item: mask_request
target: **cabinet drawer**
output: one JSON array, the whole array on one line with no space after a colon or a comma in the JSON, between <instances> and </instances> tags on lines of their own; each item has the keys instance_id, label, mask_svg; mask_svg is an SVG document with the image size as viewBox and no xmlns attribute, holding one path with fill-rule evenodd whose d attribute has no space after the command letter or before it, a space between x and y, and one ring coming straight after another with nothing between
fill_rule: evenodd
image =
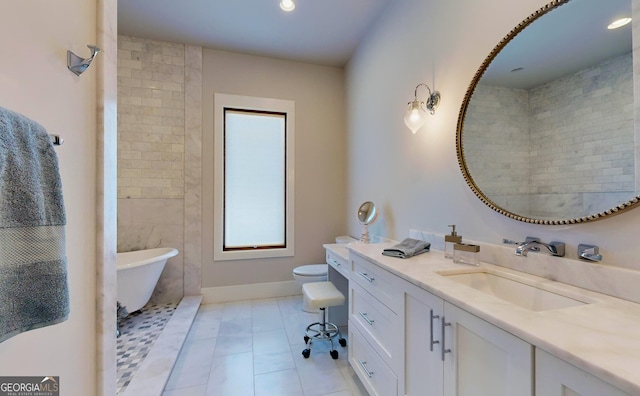
<instances>
[{"instance_id":1,"label":"cabinet drawer","mask_svg":"<svg viewBox=\"0 0 640 396\"><path fill-rule=\"evenodd\" d=\"M397 313L402 309L402 294L399 283L400 278L381 268L375 264L355 255L351 255L352 271L350 280L355 281L364 289L384 304L394 312Z\"/></svg>"},{"instance_id":2,"label":"cabinet drawer","mask_svg":"<svg viewBox=\"0 0 640 396\"><path fill-rule=\"evenodd\" d=\"M398 392L398 382L397 378L393 372L384 362L367 342L358 329L350 325L349 328L349 361L351 365L370 395L389 396L397 396Z\"/></svg>"},{"instance_id":3,"label":"cabinet drawer","mask_svg":"<svg viewBox=\"0 0 640 396\"><path fill-rule=\"evenodd\" d=\"M349 275L348 260L334 253L327 249L326 252L326 262L339 272L343 276L347 279L349 279Z\"/></svg>"},{"instance_id":4,"label":"cabinet drawer","mask_svg":"<svg viewBox=\"0 0 640 396\"><path fill-rule=\"evenodd\" d=\"M350 321L358 326L362 333L378 352L383 359L391 366L394 367L393 360L399 358L399 351L397 351L397 341L400 332L397 328L399 323L397 315L384 305L377 300L356 283L351 285L350 302Z\"/></svg>"}]
</instances>

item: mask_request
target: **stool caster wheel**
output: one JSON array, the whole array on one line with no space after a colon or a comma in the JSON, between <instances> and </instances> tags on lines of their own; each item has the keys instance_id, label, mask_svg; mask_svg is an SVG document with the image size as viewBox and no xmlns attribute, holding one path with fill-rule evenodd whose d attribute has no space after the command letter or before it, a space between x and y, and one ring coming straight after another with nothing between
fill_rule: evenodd
<instances>
[{"instance_id":1,"label":"stool caster wheel","mask_svg":"<svg viewBox=\"0 0 640 396\"><path fill-rule=\"evenodd\" d=\"M338 359L338 352L337 350L333 350L329 352L331 353L330 354L333 359Z\"/></svg>"},{"instance_id":2,"label":"stool caster wheel","mask_svg":"<svg viewBox=\"0 0 640 396\"><path fill-rule=\"evenodd\" d=\"M305 358L309 358L310 354L310 349L304 349L302 352L303 357Z\"/></svg>"},{"instance_id":3,"label":"stool caster wheel","mask_svg":"<svg viewBox=\"0 0 640 396\"><path fill-rule=\"evenodd\" d=\"M310 338L309 337L305 335L304 338L305 344L307 344Z\"/></svg>"},{"instance_id":4,"label":"stool caster wheel","mask_svg":"<svg viewBox=\"0 0 640 396\"><path fill-rule=\"evenodd\" d=\"M347 344L346 339L342 338L340 340L339 338L339 343L342 347L346 347Z\"/></svg>"}]
</instances>

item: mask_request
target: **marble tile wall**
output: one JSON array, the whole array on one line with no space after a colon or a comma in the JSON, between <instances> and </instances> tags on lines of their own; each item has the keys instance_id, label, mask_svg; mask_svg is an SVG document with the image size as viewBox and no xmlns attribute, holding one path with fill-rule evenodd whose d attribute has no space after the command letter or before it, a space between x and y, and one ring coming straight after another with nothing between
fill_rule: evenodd
<instances>
[{"instance_id":1,"label":"marble tile wall","mask_svg":"<svg viewBox=\"0 0 640 396\"><path fill-rule=\"evenodd\" d=\"M175 301L184 295L200 295L201 238L200 201L201 191L202 81L202 47L157 41L118 35L118 235L117 248L119 252L172 246L180 251L179 256L169 259L151 299L153 303Z\"/></svg>"},{"instance_id":2,"label":"marble tile wall","mask_svg":"<svg viewBox=\"0 0 640 396\"><path fill-rule=\"evenodd\" d=\"M185 70L184 45L161 42L119 35L118 43L118 198L182 198L184 194L184 182Z\"/></svg>"},{"instance_id":3,"label":"marble tile wall","mask_svg":"<svg viewBox=\"0 0 640 396\"><path fill-rule=\"evenodd\" d=\"M202 231L202 133L203 124L202 103L202 67L203 63L202 47L187 45L185 49L185 164L184 213L185 217L184 226L185 247L184 252L184 287L185 295L199 295L201 291Z\"/></svg>"},{"instance_id":4,"label":"marble tile wall","mask_svg":"<svg viewBox=\"0 0 640 396\"><path fill-rule=\"evenodd\" d=\"M640 15L640 1L632 1L632 37L633 53L637 54L640 53L640 24L637 17ZM633 76L640 76L640 56L633 56ZM640 98L640 78L633 78L633 88L634 98ZM634 143L635 153L640 152L640 128L636 128L634 132L635 139ZM634 116L634 125L640 125L640 111L635 111ZM635 174L640 176L640 161L635 161ZM637 177L635 186L636 194L640 191L640 177Z\"/></svg>"},{"instance_id":5,"label":"marble tile wall","mask_svg":"<svg viewBox=\"0 0 640 396\"><path fill-rule=\"evenodd\" d=\"M595 213L606 207L612 207L629 199L635 189L634 166L634 115L632 57L629 53L536 88L528 90L479 85L474 93L465 122L465 159L475 181L495 204L519 213L527 213L535 217L559 217L555 210L562 210L561 217L580 217L587 213ZM475 139L481 130L483 138L481 142ZM567 213L567 208L573 208L574 214Z\"/></svg>"},{"instance_id":6,"label":"marble tile wall","mask_svg":"<svg viewBox=\"0 0 640 396\"><path fill-rule=\"evenodd\" d=\"M174 247L181 253L168 260L151 299L154 304L179 300L184 294L184 283L183 279L184 269L184 218L183 213L184 199L118 199L118 242L117 251L122 252L155 248L160 247Z\"/></svg>"},{"instance_id":7,"label":"marble tile wall","mask_svg":"<svg viewBox=\"0 0 640 396\"><path fill-rule=\"evenodd\" d=\"M478 85L474 93L468 109L464 130L464 145L471 148L465 151L465 160L472 171L472 176L478 185L485 187L496 195L504 195L508 194L525 195L529 193L529 114L528 110L529 94L527 90L485 85Z\"/></svg>"},{"instance_id":8,"label":"marble tile wall","mask_svg":"<svg viewBox=\"0 0 640 396\"><path fill-rule=\"evenodd\" d=\"M96 222L97 228L96 251L96 299L95 348L96 352L95 377L95 396L115 395L116 391L116 341L113 330L116 325L116 265L117 227L116 215L117 211L117 149L113 143L117 138L117 4L111 1L97 0L96 18L97 26L96 44L102 51L102 60L96 65L97 83L97 98L96 185Z\"/></svg>"},{"instance_id":9,"label":"marble tile wall","mask_svg":"<svg viewBox=\"0 0 640 396\"><path fill-rule=\"evenodd\" d=\"M634 147L633 124L634 110L632 57L629 53L534 89L530 92L531 132L531 183L532 193L563 193L617 191L634 191ZM557 160L561 153L562 161Z\"/></svg>"}]
</instances>

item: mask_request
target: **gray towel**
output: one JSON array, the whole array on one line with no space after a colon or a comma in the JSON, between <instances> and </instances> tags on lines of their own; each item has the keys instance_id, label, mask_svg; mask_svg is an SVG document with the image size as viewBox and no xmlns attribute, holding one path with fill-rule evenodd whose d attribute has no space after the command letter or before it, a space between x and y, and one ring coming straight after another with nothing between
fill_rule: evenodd
<instances>
[{"instance_id":1,"label":"gray towel","mask_svg":"<svg viewBox=\"0 0 640 396\"><path fill-rule=\"evenodd\" d=\"M0 343L22 332L59 323L67 319L69 314L69 298L65 249L65 213L57 157L48 134L42 126L24 116L0 107Z\"/></svg>"},{"instance_id":2,"label":"gray towel","mask_svg":"<svg viewBox=\"0 0 640 396\"><path fill-rule=\"evenodd\" d=\"M410 238L405 238L402 242L391 247L383 250L382 254L393 257L404 258L408 258L426 252L430 251L430 243L423 241Z\"/></svg>"}]
</instances>

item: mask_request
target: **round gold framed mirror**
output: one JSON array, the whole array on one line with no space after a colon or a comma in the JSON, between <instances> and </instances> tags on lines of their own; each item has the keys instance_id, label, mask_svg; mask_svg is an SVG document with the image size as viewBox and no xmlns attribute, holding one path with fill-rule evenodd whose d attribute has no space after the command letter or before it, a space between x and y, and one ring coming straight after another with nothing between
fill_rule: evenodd
<instances>
[{"instance_id":1,"label":"round gold framed mirror","mask_svg":"<svg viewBox=\"0 0 640 396\"><path fill-rule=\"evenodd\" d=\"M571 224L597 220L636 207L640 199L640 177L636 177L636 167L640 172L636 151L635 113L634 94L638 89L633 79L632 23L613 30L606 26L620 17L631 17L631 0L555 0L532 14L513 29L489 54L476 73L466 93L458 118L456 145L459 165L466 182L480 200L497 212L516 220L536 224Z\"/></svg>"}]
</instances>

